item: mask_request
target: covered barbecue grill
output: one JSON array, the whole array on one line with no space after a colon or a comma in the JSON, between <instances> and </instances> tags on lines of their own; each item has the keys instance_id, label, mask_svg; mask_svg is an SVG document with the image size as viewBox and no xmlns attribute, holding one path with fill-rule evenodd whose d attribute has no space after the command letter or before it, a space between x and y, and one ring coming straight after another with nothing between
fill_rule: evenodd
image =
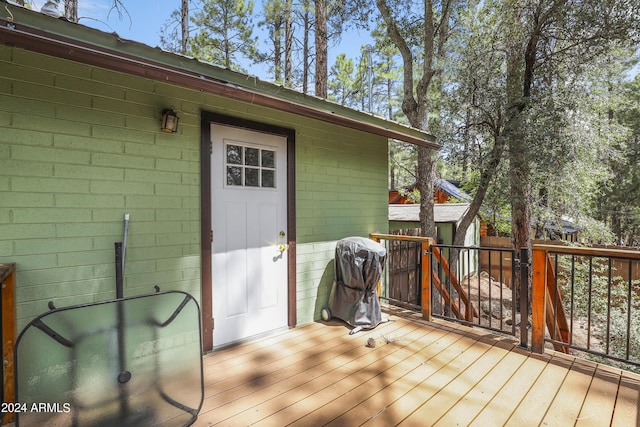
<instances>
[{"instance_id":1,"label":"covered barbecue grill","mask_svg":"<svg viewBox=\"0 0 640 427\"><path fill-rule=\"evenodd\" d=\"M350 237L340 240L337 244L335 254L335 281L329 297L328 308L323 310L323 318L327 319L333 316L343 320L355 328L350 333L355 333L362 329L374 328L382 322L381 309L377 292L377 285L382 275L386 253L385 247L370 239L359 237Z\"/></svg>"}]
</instances>

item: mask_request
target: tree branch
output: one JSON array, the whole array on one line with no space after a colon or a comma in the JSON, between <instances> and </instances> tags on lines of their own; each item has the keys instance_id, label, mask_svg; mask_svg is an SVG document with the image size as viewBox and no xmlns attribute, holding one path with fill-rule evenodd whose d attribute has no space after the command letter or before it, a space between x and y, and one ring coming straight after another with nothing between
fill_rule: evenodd
<instances>
[{"instance_id":1,"label":"tree branch","mask_svg":"<svg viewBox=\"0 0 640 427\"><path fill-rule=\"evenodd\" d=\"M382 16L387 27L387 32L390 38L399 50L401 54L403 62L403 95L402 108L412 125L416 126L417 117L416 112L417 103L413 93L413 55L410 48L405 40L400 33L397 24L392 15L392 13L385 0L376 0L376 5Z\"/></svg>"}]
</instances>

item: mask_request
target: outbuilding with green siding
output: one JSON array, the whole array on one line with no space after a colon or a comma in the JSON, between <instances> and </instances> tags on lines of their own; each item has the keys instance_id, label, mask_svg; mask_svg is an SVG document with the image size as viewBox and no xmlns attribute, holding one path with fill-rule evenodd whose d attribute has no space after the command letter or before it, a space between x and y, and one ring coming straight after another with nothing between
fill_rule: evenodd
<instances>
[{"instance_id":1,"label":"outbuilding with green siding","mask_svg":"<svg viewBox=\"0 0 640 427\"><path fill-rule=\"evenodd\" d=\"M50 300L58 307L115 298L114 243L123 240L123 215L130 216L125 268L125 296L175 289L191 293L201 303L204 350L318 319L332 282L335 242L343 237L388 231L387 178L387 146L389 137L437 149L433 137L423 132L250 77L8 4L12 18L0 17L0 263L16 262L18 328L47 310ZM171 108L179 117L177 133L167 133L160 130L161 114Z\"/></svg>"}]
</instances>

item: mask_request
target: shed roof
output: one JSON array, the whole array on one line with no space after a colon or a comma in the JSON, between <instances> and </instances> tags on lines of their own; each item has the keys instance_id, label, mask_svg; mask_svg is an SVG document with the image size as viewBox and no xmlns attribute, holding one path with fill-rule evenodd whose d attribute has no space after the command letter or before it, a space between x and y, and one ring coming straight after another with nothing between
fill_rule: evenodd
<instances>
[{"instance_id":1,"label":"shed roof","mask_svg":"<svg viewBox=\"0 0 640 427\"><path fill-rule=\"evenodd\" d=\"M545 221L544 228L545 230L563 233L569 234L573 234L578 232L582 230L582 226L576 224L568 219L563 217L559 223L555 222L549 220ZM533 227L536 224L532 224Z\"/></svg>"},{"instance_id":2,"label":"shed roof","mask_svg":"<svg viewBox=\"0 0 640 427\"><path fill-rule=\"evenodd\" d=\"M278 85L184 56L175 54L137 42L120 38L116 33L110 34L78 24L72 23L7 3L5 7L7 13L0 14L0 43L108 69L232 98L238 100L295 114L434 149L441 148L435 141L435 137L423 131L346 107Z\"/></svg>"},{"instance_id":3,"label":"shed roof","mask_svg":"<svg viewBox=\"0 0 640 427\"><path fill-rule=\"evenodd\" d=\"M449 195L449 196L459 200L466 201L471 201L472 197L468 194L459 188L451 182L447 180L439 178L435 178L434 185L442 191Z\"/></svg>"},{"instance_id":4,"label":"shed roof","mask_svg":"<svg viewBox=\"0 0 640 427\"><path fill-rule=\"evenodd\" d=\"M470 202L473 198L471 196L462 190L455 184L448 180L436 177L434 181L434 187L453 198L466 202ZM397 203L405 196L399 191L395 196L390 199L388 203ZM418 184L416 180L413 184L403 187L404 192L409 192L418 188ZM391 189L389 193L391 198L391 192L398 190Z\"/></svg>"},{"instance_id":5,"label":"shed roof","mask_svg":"<svg viewBox=\"0 0 640 427\"><path fill-rule=\"evenodd\" d=\"M465 203L448 203L444 204L434 204L434 215L435 223L458 223L469 207L469 204ZM389 221L408 222L419 222L420 204L389 204Z\"/></svg>"}]
</instances>

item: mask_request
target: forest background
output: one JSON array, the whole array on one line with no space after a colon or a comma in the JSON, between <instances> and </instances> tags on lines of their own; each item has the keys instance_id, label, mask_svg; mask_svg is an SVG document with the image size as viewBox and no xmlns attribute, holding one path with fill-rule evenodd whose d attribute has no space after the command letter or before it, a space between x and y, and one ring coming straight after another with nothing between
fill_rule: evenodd
<instances>
[{"instance_id":1,"label":"forest background","mask_svg":"<svg viewBox=\"0 0 640 427\"><path fill-rule=\"evenodd\" d=\"M442 148L439 152L391 141L389 152L389 188L404 191L416 182L418 190L410 195L420 202L423 235L434 236L433 199L419 194L432 194L435 176L456 181L474 198L453 242L457 245L476 214L495 225L494 232L512 236L514 247L530 247L531 239L542 235L545 226L560 226L565 218L580 227L584 242L640 246L640 77L638 73L638 45L640 41L640 0L378 0L374 2L359 0L184 0L173 2L136 2L131 0L72 0L32 1L17 1L36 10L52 5L70 20L109 31L113 24L136 26L136 12L144 3L148 15L162 18L143 26L145 34L154 33L162 49L183 54L427 131L436 136Z\"/></svg>"}]
</instances>

